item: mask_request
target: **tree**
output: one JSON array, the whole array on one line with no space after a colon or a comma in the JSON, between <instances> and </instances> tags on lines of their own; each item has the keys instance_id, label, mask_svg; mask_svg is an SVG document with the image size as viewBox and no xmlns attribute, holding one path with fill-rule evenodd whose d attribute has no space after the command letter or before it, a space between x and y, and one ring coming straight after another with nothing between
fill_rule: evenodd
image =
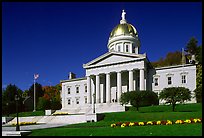
<instances>
[{"instance_id":1,"label":"tree","mask_svg":"<svg viewBox=\"0 0 204 138\"><path fill-rule=\"evenodd\" d=\"M159 103L158 98L156 94L157 93L155 93L151 91L129 91L131 92L122 93L121 95L120 102L123 106L123 104L127 104L129 103L134 107L136 107L137 111L139 111L139 107L143 106L156 105Z\"/></svg>"},{"instance_id":2,"label":"tree","mask_svg":"<svg viewBox=\"0 0 204 138\"><path fill-rule=\"evenodd\" d=\"M23 101L22 97L22 93L23 93L21 89L20 89L15 85L10 84L3 90L2 97L2 109L3 109L2 113L5 114L15 113L16 111L16 106L15 95L18 94L19 98L20 98L18 102L20 103L18 105L19 111L23 111L23 106L22 101Z\"/></svg>"},{"instance_id":3,"label":"tree","mask_svg":"<svg viewBox=\"0 0 204 138\"><path fill-rule=\"evenodd\" d=\"M168 66L177 65L181 64L182 54L180 51L174 51L176 52L171 52L167 53L166 57L164 58L165 59L161 58L159 60L155 62L151 62L151 63L153 66L154 67L159 67Z\"/></svg>"},{"instance_id":4,"label":"tree","mask_svg":"<svg viewBox=\"0 0 204 138\"><path fill-rule=\"evenodd\" d=\"M196 89L194 90L197 102L200 103L202 103L202 65L200 64L198 64L196 68Z\"/></svg>"},{"instance_id":5,"label":"tree","mask_svg":"<svg viewBox=\"0 0 204 138\"><path fill-rule=\"evenodd\" d=\"M38 103L38 100L40 96L41 98L44 94L44 92L42 88L42 85L38 83L35 83L35 87L36 101L34 102ZM29 88L28 93L27 95L32 97L34 100L34 84Z\"/></svg>"},{"instance_id":6,"label":"tree","mask_svg":"<svg viewBox=\"0 0 204 138\"><path fill-rule=\"evenodd\" d=\"M61 109L62 105L61 107L61 99L60 94L61 86L59 85L55 85L57 86L44 86L43 89L44 93L43 98L48 101L50 101L45 103L50 104L50 108L54 110ZM46 107L48 107L47 105Z\"/></svg>"},{"instance_id":7,"label":"tree","mask_svg":"<svg viewBox=\"0 0 204 138\"><path fill-rule=\"evenodd\" d=\"M196 38L192 37L189 41L186 46L186 51L188 51L191 55L195 55L197 50L197 44L198 42Z\"/></svg>"},{"instance_id":8,"label":"tree","mask_svg":"<svg viewBox=\"0 0 204 138\"><path fill-rule=\"evenodd\" d=\"M168 87L170 88L165 88L160 92L159 99L167 101L165 102L168 103L172 104L172 111L175 111L175 107L177 102L183 102L189 100L190 100L191 96L191 93L189 89L184 87Z\"/></svg>"},{"instance_id":9,"label":"tree","mask_svg":"<svg viewBox=\"0 0 204 138\"><path fill-rule=\"evenodd\" d=\"M177 65L181 64L182 57L182 53L180 51L176 51L174 52L168 52L165 58L161 58L157 61L151 62L152 66L155 67L161 67L166 66ZM197 44L198 42L196 38L192 37L187 44L185 48L185 51L188 53L186 54L185 55L186 60L191 60L193 54L194 55L195 55L196 62L197 60L201 65L202 63L202 46L199 46L198 48Z\"/></svg>"},{"instance_id":10,"label":"tree","mask_svg":"<svg viewBox=\"0 0 204 138\"><path fill-rule=\"evenodd\" d=\"M174 51L176 52L171 52L167 53L166 57L165 62L167 66L176 65L182 64L181 63L182 53L179 51Z\"/></svg>"},{"instance_id":11,"label":"tree","mask_svg":"<svg viewBox=\"0 0 204 138\"><path fill-rule=\"evenodd\" d=\"M29 90L25 90L22 95L23 98L26 98L28 95Z\"/></svg>"},{"instance_id":12,"label":"tree","mask_svg":"<svg viewBox=\"0 0 204 138\"><path fill-rule=\"evenodd\" d=\"M43 110L50 109L51 108L50 101L45 99L46 98L40 97L39 98L37 105L37 109L39 110Z\"/></svg>"},{"instance_id":13,"label":"tree","mask_svg":"<svg viewBox=\"0 0 204 138\"><path fill-rule=\"evenodd\" d=\"M202 64L202 46L198 46L200 47L197 47L196 56L196 60L198 63L199 64L203 65Z\"/></svg>"}]
</instances>

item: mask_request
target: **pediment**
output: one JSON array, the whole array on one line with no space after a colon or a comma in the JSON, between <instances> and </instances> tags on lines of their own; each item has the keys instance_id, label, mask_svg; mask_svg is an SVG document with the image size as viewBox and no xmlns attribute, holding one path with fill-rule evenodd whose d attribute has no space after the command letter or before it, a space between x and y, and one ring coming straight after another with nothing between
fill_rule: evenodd
<instances>
[{"instance_id":1,"label":"pediment","mask_svg":"<svg viewBox=\"0 0 204 138\"><path fill-rule=\"evenodd\" d=\"M113 52L109 52L91 61L84 65L84 68L91 67L107 65L114 64L122 63L127 62L133 61L139 59L144 58L144 55L138 54L121 53L119 53Z\"/></svg>"}]
</instances>

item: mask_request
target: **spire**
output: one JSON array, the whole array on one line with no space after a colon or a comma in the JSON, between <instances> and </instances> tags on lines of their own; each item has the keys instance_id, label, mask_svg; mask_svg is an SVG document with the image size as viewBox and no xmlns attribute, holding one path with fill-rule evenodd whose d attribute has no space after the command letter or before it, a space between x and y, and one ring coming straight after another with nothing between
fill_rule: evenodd
<instances>
[{"instance_id":1,"label":"spire","mask_svg":"<svg viewBox=\"0 0 204 138\"><path fill-rule=\"evenodd\" d=\"M122 19L120 20L120 24L124 24L127 23L125 18L125 14L126 14L125 10L122 10L122 16L121 14Z\"/></svg>"}]
</instances>

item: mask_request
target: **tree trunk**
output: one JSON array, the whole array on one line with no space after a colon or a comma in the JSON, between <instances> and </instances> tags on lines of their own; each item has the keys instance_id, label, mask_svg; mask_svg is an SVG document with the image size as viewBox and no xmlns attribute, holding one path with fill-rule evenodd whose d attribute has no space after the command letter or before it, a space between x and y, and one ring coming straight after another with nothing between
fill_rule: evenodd
<instances>
[{"instance_id":1,"label":"tree trunk","mask_svg":"<svg viewBox=\"0 0 204 138\"><path fill-rule=\"evenodd\" d=\"M173 113L175 110L175 108L176 104L174 103L172 103L172 107Z\"/></svg>"},{"instance_id":2,"label":"tree trunk","mask_svg":"<svg viewBox=\"0 0 204 138\"><path fill-rule=\"evenodd\" d=\"M139 106L136 107L137 111L139 111Z\"/></svg>"}]
</instances>

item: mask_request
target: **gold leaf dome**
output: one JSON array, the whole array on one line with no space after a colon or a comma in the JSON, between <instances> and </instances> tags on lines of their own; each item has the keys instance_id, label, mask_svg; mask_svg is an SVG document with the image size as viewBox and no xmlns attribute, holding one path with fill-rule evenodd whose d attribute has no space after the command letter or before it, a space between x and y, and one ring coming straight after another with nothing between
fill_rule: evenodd
<instances>
[{"instance_id":1,"label":"gold leaf dome","mask_svg":"<svg viewBox=\"0 0 204 138\"><path fill-rule=\"evenodd\" d=\"M112 31L109 38L110 38L123 35L130 35L134 37L137 35L137 32L134 26L128 23L123 23L125 24L118 24Z\"/></svg>"}]
</instances>

